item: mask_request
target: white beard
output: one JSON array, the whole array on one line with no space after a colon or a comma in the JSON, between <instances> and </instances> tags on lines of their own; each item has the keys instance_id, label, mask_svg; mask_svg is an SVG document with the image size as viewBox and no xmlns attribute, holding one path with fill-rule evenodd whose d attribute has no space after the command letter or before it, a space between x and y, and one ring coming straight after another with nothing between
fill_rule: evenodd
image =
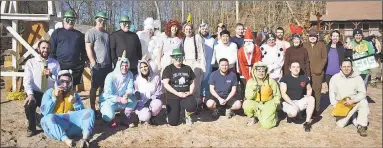
<instances>
[{"instance_id":1,"label":"white beard","mask_svg":"<svg viewBox=\"0 0 383 148\"><path fill-rule=\"evenodd\" d=\"M253 53L254 49L254 44L252 43L248 43L244 45L244 51L247 53Z\"/></svg>"}]
</instances>

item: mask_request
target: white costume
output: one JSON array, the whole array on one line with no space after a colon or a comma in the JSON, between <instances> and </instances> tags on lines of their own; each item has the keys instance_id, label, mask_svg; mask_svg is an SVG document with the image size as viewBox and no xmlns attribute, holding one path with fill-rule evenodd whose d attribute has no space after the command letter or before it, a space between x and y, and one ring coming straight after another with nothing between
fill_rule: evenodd
<instances>
[{"instance_id":1,"label":"white costume","mask_svg":"<svg viewBox=\"0 0 383 148\"><path fill-rule=\"evenodd\" d=\"M152 37L150 37L148 33L145 32L145 30L150 29L154 30L154 28L159 28L159 25L158 20L153 20L153 18L149 17L144 21L144 31L138 31L137 34L139 37L141 43L142 51L142 55L146 55L146 56L145 60L149 61L149 63L153 71L154 72L158 74L159 72L159 68L160 68L156 62L157 54L158 51L156 47L160 33L160 31L158 30L154 32Z\"/></svg>"},{"instance_id":2,"label":"white costume","mask_svg":"<svg viewBox=\"0 0 383 148\"><path fill-rule=\"evenodd\" d=\"M280 47L276 44L275 46L271 47L267 44L263 44L261 47L262 55L262 62L266 64L268 66L268 70L270 74L270 77L279 82L282 76L282 67L284 63L284 53L283 48Z\"/></svg>"}]
</instances>

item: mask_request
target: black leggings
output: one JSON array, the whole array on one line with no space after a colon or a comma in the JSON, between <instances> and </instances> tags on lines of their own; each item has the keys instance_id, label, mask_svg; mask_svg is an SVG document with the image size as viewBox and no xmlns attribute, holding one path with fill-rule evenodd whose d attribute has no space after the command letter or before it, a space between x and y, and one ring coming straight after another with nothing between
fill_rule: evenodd
<instances>
[{"instance_id":1,"label":"black leggings","mask_svg":"<svg viewBox=\"0 0 383 148\"><path fill-rule=\"evenodd\" d=\"M186 98L167 98L167 102L166 106L167 110L168 124L172 126L175 126L179 124L181 112L185 113L184 112L183 110L186 109L187 112L195 112L197 107L197 103L194 97L193 96L189 96Z\"/></svg>"}]
</instances>

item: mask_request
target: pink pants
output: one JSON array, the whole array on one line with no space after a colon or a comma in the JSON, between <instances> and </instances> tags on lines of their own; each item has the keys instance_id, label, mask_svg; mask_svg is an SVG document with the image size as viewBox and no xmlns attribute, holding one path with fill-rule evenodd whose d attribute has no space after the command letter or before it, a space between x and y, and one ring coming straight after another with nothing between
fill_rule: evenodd
<instances>
[{"instance_id":1,"label":"pink pants","mask_svg":"<svg viewBox=\"0 0 383 148\"><path fill-rule=\"evenodd\" d=\"M153 99L150 103L149 107L143 107L137 106L136 110L135 111L138 116L139 120L142 121L146 122L149 121L152 116L155 116L161 111L162 107L162 101L158 99Z\"/></svg>"}]
</instances>

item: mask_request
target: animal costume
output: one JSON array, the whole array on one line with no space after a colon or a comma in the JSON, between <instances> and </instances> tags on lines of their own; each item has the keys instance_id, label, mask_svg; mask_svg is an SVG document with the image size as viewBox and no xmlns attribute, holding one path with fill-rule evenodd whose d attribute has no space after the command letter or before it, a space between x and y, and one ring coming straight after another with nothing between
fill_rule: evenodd
<instances>
[{"instance_id":1,"label":"animal costume","mask_svg":"<svg viewBox=\"0 0 383 148\"><path fill-rule=\"evenodd\" d=\"M78 93L70 89L73 84L73 79L71 75L71 70L63 70L58 73L59 77L63 75L70 75L72 81L69 85L69 92L62 94L55 94L54 91L57 87L49 89L44 93L40 110L43 115L43 117L40 122L45 135L50 138L60 141L64 141L70 137L82 135L90 136L94 127L94 121L95 117L94 115L94 111L90 109L85 109L83 104L81 98ZM71 99L75 99L74 103L72 103Z\"/></svg>"},{"instance_id":2,"label":"animal costume","mask_svg":"<svg viewBox=\"0 0 383 148\"><path fill-rule=\"evenodd\" d=\"M259 121L261 126L264 128L271 128L275 126L278 120L277 109L280 104L281 94L277 82L273 79L269 77L268 73L268 69L266 65L261 62L257 62L253 67L252 73L253 77L247 82L246 86L245 95L246 99L243 104L244 113L250 118L256 117ZM256 67L266 67L265 69L266 74L264 79L258 79L256 75Z\"/></svg>"},{"instance_id":3,"label":"animal costume","mask_svg":"<svg viewBox=\"0 0 383 148\"><path fill-rule=\"evenodd\" d=\"M129 71L127 74L123 75L120 69L122 63L124 62L129 64L129 60L125 56L125 51L120 59L117 62L114 71L108 74L105 80L104 90L99 100L101 114L104 121L109 122L113 120L115 116L115 111L120 110L126 118L126 122L130 122L130 113L133 112L137 103L134 94L134 87L133 80L134 78L132 72ZM122 104L121 102L122 97L128 97L128 103Z\"/></svg>"}]
</instances>

